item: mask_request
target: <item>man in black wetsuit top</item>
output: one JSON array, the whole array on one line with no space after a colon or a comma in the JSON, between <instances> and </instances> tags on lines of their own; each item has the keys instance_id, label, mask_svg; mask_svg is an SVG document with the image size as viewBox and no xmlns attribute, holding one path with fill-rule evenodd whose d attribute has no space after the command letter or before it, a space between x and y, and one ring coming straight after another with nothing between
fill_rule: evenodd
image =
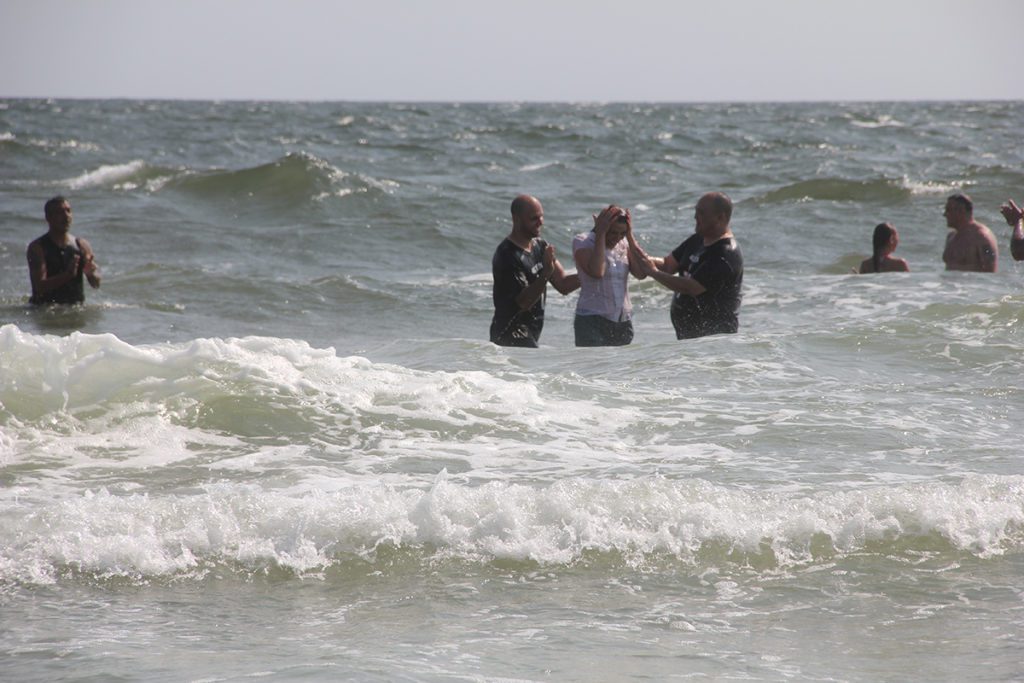
<instances>
[{"instance_id":1,"label":"man in black wetsuit top","mask_svg":"<svg viewBox=\"0 0 1024 683\"><path fill-rule=\"evenodd\" d=\"M49 228L48 232L28 245L27 256L32 292L30 303L38 305L51 303L72 304L84 302L83 276L94 289L100 287L100 276L92 248L85 239L73 237L69 232L73 216L69 202L64 197L58 196L47 201L44 206L44 212Z\"/></svg>"},{"instance_id":2,"label":"man in black wetsuit top","mask_svg":"<svg viewBox=\"0 0 1024 683\"><path fill-rule=\"evenodd\" d=\"M519 195L511 204L512 230L497 248L492 259L494 314L490 328L490 341L502 346L537 347L544 321L544 304L546 293L546 285L549 280L561 294L566 295L580 287L577 273L567 274L555 256L553 247L540 238L544 218L542 205L536 198L528 195Z\"/></svg>"},{"instance_id":3,"label":"man in black wetsuit top","mask_svg":"<svg viewBox=\"0 0 1024 683\"><path fill-rule=\"evenodd\" d=\"M645 273L675 292L671 309L671 318L678 339L694 338L713 334L737 332L743 273L743 261L739 246L730 229L732 202L724 193L714 192L703 195L698 202L695 211L696 232L663 259L643 258L640 262Z\"/></svg>"}]
</instances>

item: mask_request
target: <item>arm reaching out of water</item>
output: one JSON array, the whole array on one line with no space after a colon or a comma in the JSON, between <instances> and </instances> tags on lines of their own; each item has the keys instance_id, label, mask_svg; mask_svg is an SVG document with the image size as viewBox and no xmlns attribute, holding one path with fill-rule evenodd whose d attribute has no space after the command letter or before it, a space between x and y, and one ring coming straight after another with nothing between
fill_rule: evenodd
<instances>
[{"instance_id":1,"label":"arm reaching out of water","mask_svg":"<svg viewBox=\"0 0 1024 683\"><path fill-rule=\"evenodd\" d=\"M650 257L642 248L636 240L633 228L632 217L630 212L626 210L627 231L626 235L628 250L629 265L631 274L638 279L645 279L647 276L644 263L647 261L656 262L661 260Z\"/></svg>"},{"instance_id":2,"label":"arm reaching out of water","mask_svg":"<svg viewBox=\"0 0 1024 683\"><path fill-rule=\"evenodd\" d=\"M1012 258L1018 261L1024 260L1024 209L1016 205L1014 201L1010 199L1007 204L1001 205L1000 210L1007 223L1013 230L1011 237L1010 249Z\"/></svg>"},{"instance_id":3,"label":"arm reaching out of water","mask_svg":"<svg viewBox=\"0 0 1024 683\"><path fill-rule=\"evenodd\" d=\"M696 297L705 292L705 287L687 273L677 275L666 271L670 260L675 267L674 259L670 256L663 259L660 267L650 256L641 262L641 266L647 276L649 276L672 291Z\"/></svg>"},{"instance_id":4,"label":"arm reaching out of water","mask_svg":"<svg viewBox=\"0 0 1024 683\"><path fill-rule=\"evenodd\" d=\"M83 263L82 270L91 287L95 289L99 288L101 283L101 277L98 265L95 261L93 250L87 240L79 238L78 242L82 255Z\"/></svg>"},{"instance_id":5,"label":"arm reaching out of water","mask_svg":"<svg viewBox=\"0 0 1024 683\"><path fill-rule=\"evenodd\" d=\"M580 287L580 281L577 273L566 273L560 262L556 258L553 246L548 245L548 250L545 255L545 264L548 260L546 255L550 254L552 269L550 277L552 283L556 290L566 296Z\"/></svg>"},{"instance_id":6,"label":"arm reaching out of water","mask_svg":"<svg viewBox=\"0 0 1024 683\"><path fill-rule=\"evenodd\" d=\"M522 311L529 310L541 297L549 280L562 295L567 295L579 287L579 279L577 273L567 274L555 255L554 247L548 243L544 251L543 266L540 276L523 289L516 298L516 303Z\"/></svg>"}]
</instances>

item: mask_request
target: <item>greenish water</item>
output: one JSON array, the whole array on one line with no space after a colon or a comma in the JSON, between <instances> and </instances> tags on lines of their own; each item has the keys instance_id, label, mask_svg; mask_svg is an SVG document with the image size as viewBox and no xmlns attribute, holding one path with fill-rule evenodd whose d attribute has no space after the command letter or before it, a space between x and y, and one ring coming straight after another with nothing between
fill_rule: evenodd
<instances>
[{"instance_id":1,"label":"greenish water","mask_svg":"<svg viewBox=\"0 0 1024 683\"><path fill-rule=\"evenodd\" d=\"M1020 678L1024 629L1024 471L1020 441L1024 267L1011 262L999 203L1024 196L1023 108L1017 102L740 105L427 105L6 100L0 104L0 666L10 680L237 680L242 678L396 680L1014 680ZM677 342L668 319L669 293L649 281L631 283L637 337L629 348L576 350L572 345L573 296L550 295L541 351L509 350L486 342L491 310L490 256L509 228L508 203L526 191L545 202L545 234L568 264L572 235L588 229L591 213L610 201L632 207L641 241L655 254L667 253L692 231L693 203L712 188L726 190L736 202L733 225L746 262L740 334ZM75 209L74 231L92 241L105 281L82 309L28 310L24 245L43 232L42 202L61 192ZM967 191L1004 251L995 275L943 272L944 197ZM896 224L911 273L855 277L849 270L869 254L872 227L883 220Z\"/></svg>"}]
</instances>

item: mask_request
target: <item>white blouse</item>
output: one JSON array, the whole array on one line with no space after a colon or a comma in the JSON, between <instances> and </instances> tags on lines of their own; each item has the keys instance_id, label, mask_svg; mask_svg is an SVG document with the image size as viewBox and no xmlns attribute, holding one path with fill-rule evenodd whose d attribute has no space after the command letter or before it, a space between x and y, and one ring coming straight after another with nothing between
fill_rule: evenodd
<instances>
[{"instance_id":1,"label":"white blouse","mask_svg":"<svg viewBox=\"0 0 1024 683\"><path fill-rule=\"evenodd\" d=\"M576 309L576 315L600 315L612 321L619 322L631 320L631 307L627 286L629 276L628 245L626 240L622 239L612 248L606 249L605 258L606 265L604 278L594 278L577 268L581 286ZM573 253L581 249L595 249L595 232L590 232L577 235L573 241Z\"/></svg>"}]
</instances>

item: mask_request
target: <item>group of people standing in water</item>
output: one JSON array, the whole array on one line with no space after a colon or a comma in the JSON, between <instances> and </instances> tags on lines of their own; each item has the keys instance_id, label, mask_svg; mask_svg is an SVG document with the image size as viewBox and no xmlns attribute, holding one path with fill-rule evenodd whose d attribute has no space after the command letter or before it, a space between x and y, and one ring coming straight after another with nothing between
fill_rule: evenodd
<instances>
[{"instance_id":1,"label":"group of people standing in water","mask_svg":"<svg viewBox=\"0 0 1024 683\"><path fill-rule=\"evenodd\" d=\"M607 346L631 344L633 336L628 284L629 275L641 280L650 277L674 292L670 316L678 339L736 332L742 295L743 261L740 249L730 227L733 205L728 195L714 191L700 197L695 208L695 232L664 258L650 257L635 239L630 210L611 204L593 216L594 229L574 237L572 249L577 272L568 274L556 257L553 247L540 237L545 215L540 201L529 195L518 195L511 204L512 230L496 249L492 261L494 314L490 329L490 341L501 346L537 347L544 323L544 307L548 281L563 295L580 290L574 321L575 346ZM973 201L960 192L948 198L943 212L950 231L942 256L947 270L995 272L998 264L998 248L993 231L973 218ZM899 243L897 230L889 223L881 223L874 229L872 256L861 263L858 273L909 272L907 261L892 255ZM1010 247L1014 260L1024 260L1024 210L1011 199L1000 211L1013 230Z\"/></svg>"},{"instance_id":2,"label":"group of people standing in water","mask_svg":"<svg viewBox=\"0 0 1024 683\"><path fill-rule=\"evenodd\" d=\"M998 249L996 237L988 227L974 219L973 212L974 208L973 201L965 194L959 193L950 196L947 200L943 214L951 231L948 236L943 254L943 260L947 270L982 272L996 272L998 265ZM882 223L875 227L872 239L873 252L871 257L862 262L857 273L908 272L910 267L904 259L891 256L899 243L897 230L889 223ZM1010 251L1013 259L1019 261L1024 260L1024 210L1011 199L999 208L1007 223L1013 230L1010 241Z\"/></svg>"},{"instance_id":3,"label":"group of people standing in water","mask_svg":"<svg viewBox=\"0 0 1024 683\"><path fill-rule=\"evenodd\" d=\"M563 295L580 290L574 322L576 346L627 345L633 340L632 310L628 290L629 277L653 279L674 293L670 312L677 339L736 332L742 295L743 257L731 227L733 203L723 192L710 192L700 197L694 211L695 231L663 258L651 257L636 240L630 210L611 204L593 216L593 230L575 236L572 249L577 272L568 274L556 257L554 250L541 236L545 213L539 200L529 195L518 195L511 204L512 230L496 249L492 261L494 314L490 329L490 341L503 346L537 347L544 323L544 308L548 281ZM97 289L102 281L91 244L70 234L73 215L69 201L60 195L47 201L43 208L49 231L29 244L27 254L33 304L76 304L84 301L84 280ZM947 270L995 272L998 264L998 247L992 230L974 219L972 199L961 193L948 197L943 215L951 229L942 255ZM908 272L908 262L892 255L899 243L898 233L890 223L883 223L874 228L872 256L861 263L857 273ZM1024 210L1011 199L999 209L1012 229L1010 253L1015 260L1024 260Z\"/></svg>"},{"instance_id":4,"label":"group of people standing in water","mask_svg":"<svg viewBox=\"0 0 1024 683\"><path fill-rule=\"evenodd\" d=\"M545 215L540 201L529 195L516 196L511 205L512 230L497 248L492 259L494 313L490 330L490 341L503 346L537 347L544 321L544 303L548 281L563 295L580 290L574 322L576 346L627 345L634 339L627 279L631 275L639 279L650 277L674 292L670 315L678 339L737 332L743 273L743 261L740 248L731 230L732 200L722 192L710 192L699 198L695 210L695 232L664 258L652 257L637 243L629 210L610 204L593 217L594 229L573 238L573 257L578 271L569 275L555 257L554 248L540 237Z\"/></svg>"}]
</instances>

